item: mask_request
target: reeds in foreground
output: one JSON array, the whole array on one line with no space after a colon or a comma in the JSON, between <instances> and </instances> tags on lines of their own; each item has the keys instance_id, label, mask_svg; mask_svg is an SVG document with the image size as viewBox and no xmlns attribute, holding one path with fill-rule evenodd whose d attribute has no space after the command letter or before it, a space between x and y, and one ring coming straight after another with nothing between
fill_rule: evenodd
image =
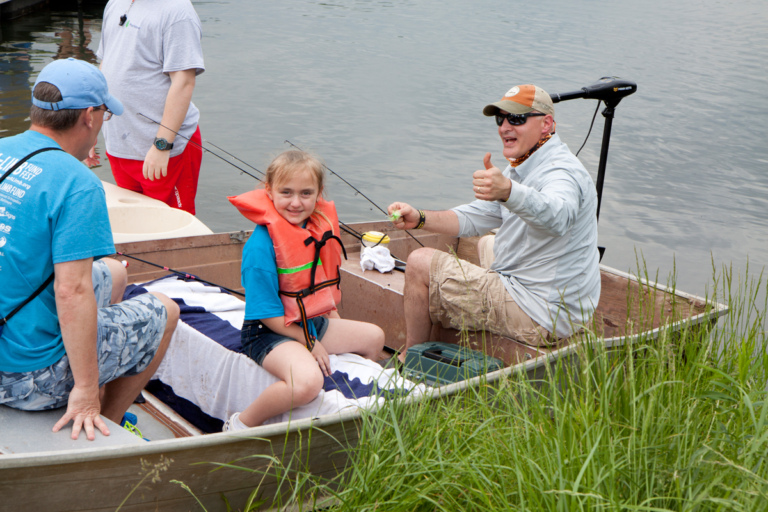
<instances>
[{"instance_id":1,"label":"reeds in foreground","mask_svg":"<svg viewBox=\"0 0 768 512\"><path fill-rule=\"evenodd\" d=\"M405 404L394 402L366 416L360 442L350 454L352 460L344 476L332 487L319 485L314 492L335 497L336 510L546 510L557 511L596 510L766 510L768 506L768 408L765 403L768 374L764 320L765 305L754 301L765 294L763 279L736 284L727 268L718 286L732 313L709 334L705 329L687 329L681 333L662 332L658 339L647 339L607 352L600 343L585 344L575 360L556 362L543 379L531 380L523 373L444 400Z\"/></svg>"},{"instance_id":2,"label":"reeds in foreground","mask_svg":"<svg viewBox=\"0 0 768 512\"><path fill-rule=\"evenodd\" d=\"M688 326L681 331L662 330L658 336L607 350L601 340L591 336L571 358L561 358L532 377L522 371L448 397L423 401L393 400L363 416L359 442L350 448L347 469L329 482L301 470L304 465L290 457L272 459L285 492L273 497L277 510L386 511L459 511L520 510L564 512L605 510L658 511L768 511L768 411L768 341L765 333L768 286L763 277L736 279L728 267L715 280L710 302L726 302L731 312L712 329ZM227 510L254 510L271 500L256 488L244 507L226 503Z\"/></svg>"}]
</instances>

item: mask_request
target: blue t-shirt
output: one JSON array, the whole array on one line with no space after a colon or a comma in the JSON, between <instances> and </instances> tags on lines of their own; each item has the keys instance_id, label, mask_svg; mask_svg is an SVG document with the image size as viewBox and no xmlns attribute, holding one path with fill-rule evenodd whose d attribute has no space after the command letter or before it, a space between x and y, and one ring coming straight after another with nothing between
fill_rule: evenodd
<instances>
[{"instance_id":1,"label":"blue t-shirt","mask_svg":"<svg viewBox=\"0 0 768 512\"><path fill-rule=\"evenodd\" d=\"M266 226L257 225L243 249L241 268L241 283L246 292L245 320L262 320L268 318L284 316L285 312L279 293L276 257L273 243ZM313 322L308 322L310 335L317 336Z\"/></svg>"},{"instance_id":2,"label":"blue t-shirt","mask_svg":"<svg viewBox=\"0 0 768 512\"><path fill-rule=\"evenodd\" d=\"M104 256L115 252L103 188L97 176L74 157L62 151L47 151L31 158L0 183L0 314L7 315L42 284L53 271L54 264ZM26 372L41 369L59 360L65 352L56 310L54 291L52 283L37 297L21 309L5 326L0 341L0 372ZM46 147L59 147L55 141L39 132L29 131L22 134L0 140L0 176L19 160L35 150Z\"/></svg>"},{"instance_id":3,"label":"blue t-shirt","mask_svg":"<svg viewBox=\"0 0 768 512\"><path fill-rule=\"evenodd\" d=\"M241 284L245 289L246 297L245 320L255 320L284 316L284 309L279 294L279 288L276 258L273 243L266 226L257 225L243 249L241 268Z\"/></svg>"}]
</instances>

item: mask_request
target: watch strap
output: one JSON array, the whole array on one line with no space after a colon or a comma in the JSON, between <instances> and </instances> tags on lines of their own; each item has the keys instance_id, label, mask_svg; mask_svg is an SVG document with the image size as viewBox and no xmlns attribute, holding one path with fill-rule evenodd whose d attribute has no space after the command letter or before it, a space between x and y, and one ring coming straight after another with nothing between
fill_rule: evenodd
<instances>
[{"instance_id":1,"label":"watch strap","mask_svg":"<svg viewBox=\"0 0 768 512\"><path fill-rule=\"evenodd\" d=\"M165 151L173 149L174 144L170 142L163 138L156 137L154 141L154 145L158 150ZM164 147L159 147L162 145ZM160 143L162 144L157 144Z\"/></svg>"}]
</instances>

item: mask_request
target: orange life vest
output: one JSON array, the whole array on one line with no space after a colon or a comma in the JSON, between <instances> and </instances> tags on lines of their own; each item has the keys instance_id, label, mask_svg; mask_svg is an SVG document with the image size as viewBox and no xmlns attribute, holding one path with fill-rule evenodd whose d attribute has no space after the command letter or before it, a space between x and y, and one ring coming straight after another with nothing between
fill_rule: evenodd
<instances>
[{"instance_id":1,"label":"orange life vest","mask_svg":"<svg viewBox=\"0 0 768 512\"><path fill-rule=\"evenodd\" d=\"M285 312L285 326L301 320L308 348L314 343L307 329L307 319L333 311L341 301L340 278L341 253L344 249L338 236L340 232L337 214L333 202L318 198L314 212L303 227L291 224L278 213L263 188L227 198L248 219L267 228L275 249L280 294Z\"/></svg>"}]
</instances>

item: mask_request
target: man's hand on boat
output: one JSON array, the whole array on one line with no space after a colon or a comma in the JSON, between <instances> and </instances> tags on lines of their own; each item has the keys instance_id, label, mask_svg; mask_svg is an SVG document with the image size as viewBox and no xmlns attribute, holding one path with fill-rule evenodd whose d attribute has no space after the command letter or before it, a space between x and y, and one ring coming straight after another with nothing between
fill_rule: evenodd
<instances>
[{"instance_id":1,"label":"man's hand on boat","mask_svg":"<svg viewBox=\"0 0 768 512\"><path fill-rule=\"evenodd\" d=\"M477 170L473 175L473 190L476 199L488 201L506 201L510 196L512 184L511 180L504 176L499 168L495 167L491 162L491 153L486 153L483 161L484 165L484 169Z\"/></svg>"},{"instance_id":2,"label":"man's hand on boat","mask_svg":"<svg viewBox=\"0 0 768 512\"><path fill-rule=\"evenodd\" d=\"M427 211L417 209L406 203L398 202L394 202L388 208L388 212L395 228L400 230L422 228L429 231L456 236L459 231L459 224L457 215L452 210L435 211L431 210ZM422 213L424 214L424 226L419 226ZM392 216L396 210L400 215Z\"/></svg>"},{"instance_id":3,"label":"man's hand on boat","mask_svg":"<svg viewBox=\"0 0 768 512\"><path fill-rule=\"evenodd\" d=\"M53 432L57 432L72 420L73 422L71 438L75 441L79 436L80 431L84 428L88 440L95 440L95 435L94 426L100 430L103 435L107 436L111 433L100 415L99 387L94 389L79 387L76 385L71 391L68 400L67 410L65 414L53 427Z\"/></svg>"}]
</instances>

